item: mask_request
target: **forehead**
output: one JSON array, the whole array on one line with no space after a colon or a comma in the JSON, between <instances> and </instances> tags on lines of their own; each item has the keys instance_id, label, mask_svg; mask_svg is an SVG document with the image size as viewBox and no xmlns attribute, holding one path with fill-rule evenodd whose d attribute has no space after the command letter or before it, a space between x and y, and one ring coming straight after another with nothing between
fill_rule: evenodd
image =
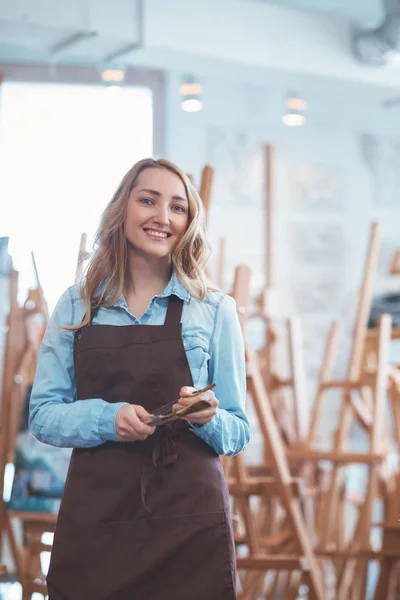
<instances>
[{"instance_id":1,"label":"forehead","mask_svg":"<svg viewBox=\"0 0 400 600\"><path fill-rule=\"evenodd\" d=\"M143 188L151 189L162 193L186 197L186 192L184 184L178 175L164 168L149 168L140 173L134 188L139 190Z\"/></svg>"}]
</instances>

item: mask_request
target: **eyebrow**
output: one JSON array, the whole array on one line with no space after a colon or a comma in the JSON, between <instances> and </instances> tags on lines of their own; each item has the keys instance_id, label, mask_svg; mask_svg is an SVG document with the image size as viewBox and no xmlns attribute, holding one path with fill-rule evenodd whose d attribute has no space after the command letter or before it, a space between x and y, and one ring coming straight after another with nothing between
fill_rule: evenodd
<instances>
[{"instance_id":1,"label":"eyebrow","mask_svg":"<svg viewBox=\"0 0 400 600\"><path fill-rule=\"evenodd\" d=\"M156 196L160 197L162 194L158 191L150 189L144 188L138 191L140 192L137 193L145 192L150 193ZM172 197L172 199L177 200L184 202L188 204L188 200L178 195L176 195Z\"/></svg>"}]
</instances>

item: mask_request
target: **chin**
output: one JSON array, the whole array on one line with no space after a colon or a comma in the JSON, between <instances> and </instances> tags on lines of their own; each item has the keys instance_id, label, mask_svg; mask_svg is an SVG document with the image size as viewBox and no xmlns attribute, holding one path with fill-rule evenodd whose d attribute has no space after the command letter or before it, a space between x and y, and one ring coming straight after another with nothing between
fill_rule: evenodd
<instances>
[{"instance_id":1,"label":"chin","mask_svg":"<svg viewBox=\"0 0 400 600\"><path fill-rule=\"evenodd\" d=\"M160 249L155 248L151 248L142 246L138 246L131 244L131 247L134 252L146 257L163 258L170 256L173 251L173 248L163 248L165 249L159 248Z\"/></svg>"}]
</instances>

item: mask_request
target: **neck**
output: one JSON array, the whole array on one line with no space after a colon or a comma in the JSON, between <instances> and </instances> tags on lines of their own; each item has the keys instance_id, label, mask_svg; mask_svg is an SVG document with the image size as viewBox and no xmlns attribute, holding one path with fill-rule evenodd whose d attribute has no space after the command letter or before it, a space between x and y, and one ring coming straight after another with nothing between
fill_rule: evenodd
<instances>
[{"instance_id":1,"label":"neck","mask_svg":"<svg viewBox=\"0 0 400 600\"><path fill-rule=\"evenodd\" d=\"M146 257L132 252L128 252L128 259L124 294L128 296L146 295L153 296L163 291L167 285L171 277L172 265L170 256L161 259L159 258Z\"/></svg>"}]
</instances>

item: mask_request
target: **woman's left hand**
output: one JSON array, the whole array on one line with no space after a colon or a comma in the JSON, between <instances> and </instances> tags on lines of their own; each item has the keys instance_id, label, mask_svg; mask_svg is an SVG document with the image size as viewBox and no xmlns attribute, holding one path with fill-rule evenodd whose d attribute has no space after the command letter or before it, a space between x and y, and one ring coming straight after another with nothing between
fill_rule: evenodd
<instances>
[{"instance_id":1,"label":"woman's left hand","mask_svg":"<svg viewBox=\"0 0 400 600\"><path fill-rule=\"evenodd\" d=\"M203 400L207 401L211 406L208 408L184 417L183 420L200 425L204 425L212 420L212 418L216 415L218 407L218 401L215 396L213 391L209 390L195 397L196 398L190 397L196 389L192 387L186 386L181 388L180 393L180 398L178 403L174 404L173 409L175 411L193 404L194 400L198 401Z\"/></svg>"}]
</instances>

